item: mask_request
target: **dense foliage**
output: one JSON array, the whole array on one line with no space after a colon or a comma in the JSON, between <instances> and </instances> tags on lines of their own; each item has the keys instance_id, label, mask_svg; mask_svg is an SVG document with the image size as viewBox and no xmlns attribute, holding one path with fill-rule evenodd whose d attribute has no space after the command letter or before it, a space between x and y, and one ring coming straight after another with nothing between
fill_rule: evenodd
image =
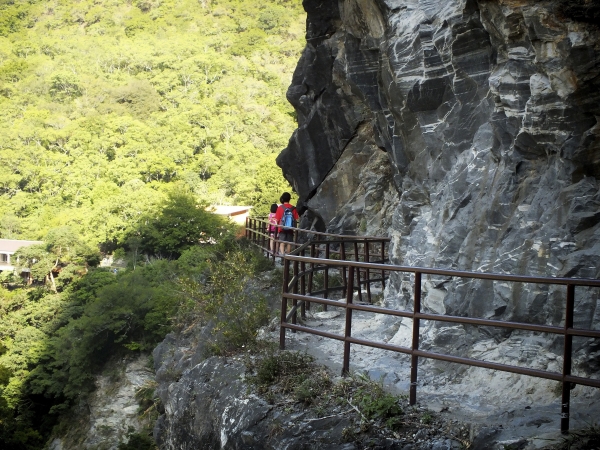
<instances>
[{"instance_id":1,"label":"dense foliage","mask_svg":"<svg viewBox=\"0 0 600 450\"><path fill-rule=\"evenodd\" d=\"M187 324L191 320L214 323L216 340L210 345L214 352L221 352L252 341L259 325L264 324L268 317L265 301L259 296L249 295L247 287L256 273L264 268L264 259L236 240L231 225L198 207L187 214L186 219L206 225L196 230L196 236L211 237L211 243L196 243L192 245L184 241L172 251L181 256L177 259L157 259L144 252L145 263L133 268L135 256L130 250L128 269L93 268L79 265L74 260L65 266L79 269L68 273L81 273L57 290L49 283L26 288L0 287L0 441L6 449L37 449L42 447L60 415L93 388L94 377L103 367L109 357L130 352L149 351L173 328ZM172 212L190 197L185 195L171 199L154 223L176 228L181 218ZM140 248L150 248L155 242L138 237Z\"/></svg>"},{"instance_id":2,"label":"dense foliage","mask_svg":"<svg viewBox=\"0 0 600 450\"><path fill-rule=\"evenodd\" d=\"M268 318L264 299L249 296L246 287L262 262L234 238L235 228L205 210L211 204L251 204L260 215L289 188L273 161L295 128L294 113L284 96L303 43L304 16L299 0L49 0L0 0L0 175L0 238L37 239L44 243L18 250L19 266L31 274L28 285L7 271L0 274L0 446L9 449L41 449L58 417L93 388L93 379L111 355L150 350L165 334L185 321L210 321L218 338L210 347L217 354L253 340L256 326ZM128 263L117 270L98 268L102 251Z\"/></svg>"},{"instance_id":3,"label":"dense foliage","mask_svg":"<svg viewBox=\"0 0 600 450\"><path fill-rule=\"evenodd\" d=\"M303 12L299 0L126 0L0 0L0 145L0 238L43 239L49 229L69 225L89 244L124 240L146 215L152 215L171 190L188 190L208 204L251 204L262 214L287 186L274 162L276 154L284 147L295 126L294 112L284 96L303 44Z\"/></svg>"}]
</instances>

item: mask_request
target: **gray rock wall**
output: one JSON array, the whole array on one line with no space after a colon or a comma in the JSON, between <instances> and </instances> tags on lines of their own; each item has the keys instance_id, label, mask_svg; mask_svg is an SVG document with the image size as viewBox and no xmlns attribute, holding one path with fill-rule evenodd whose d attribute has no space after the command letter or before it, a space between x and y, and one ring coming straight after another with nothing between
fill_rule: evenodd
<instances>
[{"instance_id":1,"label":"gray rock wall","mask_svg":"<svg viewBox=\"0 0 600 450\"><path fill-rule=\"evenodd\" d=\"M154 436L160 450L211 450L215 449L232 450L238 449L253 450L310 450L317 449L340 450L357 450L357 445L344 442L343 431L354 423L347 415L339 414L318 418L311 418L309 410L289 408L289 404L284 401L275 405L252 393L253 389L248 383L244 359L252 356L242 355L227 358L214 356L207 359L201 357L204 339L211 330L197 327L183 334L171 334L153 352L158 386L157 392L165 409L155 425Z\"/></svg>"},{"instance_id":2,"label":"gray rock wall","mask_svg":"<svg viewBox=\"0 0 600 450\"><path fill-rule=\"evenodd\" d=\"M97 376L95 382L97 389L86 398L81 398L68 419L59 427L60 436L54 437L48 444L48 450L117 450L121 443L127 442L131 433L145 433L149 427L152 427L151 418L141 416L139 400L136 395L140 389L153 388L153 374L148 365L148 354L133 358L114 358L106 364L102 374Z\"/></svg>"},{"instance_id":3,"label":"gray rock wall","mask_svg":"<svg viewBox=\"0 0 600 450\"><path fill-rule=\"evenodd\" d=\"M394 263L501 273L600 278L600 124L600 29L591 23L600 10L594 2L505 0L303 0L307 13L307 44L288 91L288 99L297 110L299 125L277 162L300 196L300 203L330 231L391 235ZM563 317L564 289L429 278L424 284L426 308L451 314L559 324ZM598 327L598 291L579 290L577 326ZM388 291L388 303L399 306L410 300L411 290L409 280L398 276Z\"/></svg>"},{"instance_id":4,"label":"gray rock wall","mask_svg":"<svg viewBox=\"0 0 600 450\"><path fill-rule=\"evenodd\" d=\"M570 277L600 278L600 27L600 3L586 0L303 0L307 14L307 44L287 94L298 115L298 127L277 162L300 196L299 204L307 209L305 224L335 232L390 236L392 261L396 264L501 273ZM423 277L423 303L425 310L453 315L559 325L564 323L565 288L436 277ZM421 348L558 372L562 366L562 338L488 327L478 328L427 322L422 325ZM441 370L473 394L472 404L486 401L479 393L501 394L507 402L532 398L552 402L558 395L552 384L507 374L482 375L481 371L424 360L425 375ZM576 327L600 329L600 289L576 288ZM600 351L595 340L574 339L575 373L596 374L600 366ZM412 303L413 283L409 275L393 275L385 290L387 306L402 308ZM409 322L389 341L404 345L410 344ZM586 399L590 392L577 388L572 394ZM492 346L494 354L477 350L484 343Z\"/></svg>"}]
</instances>

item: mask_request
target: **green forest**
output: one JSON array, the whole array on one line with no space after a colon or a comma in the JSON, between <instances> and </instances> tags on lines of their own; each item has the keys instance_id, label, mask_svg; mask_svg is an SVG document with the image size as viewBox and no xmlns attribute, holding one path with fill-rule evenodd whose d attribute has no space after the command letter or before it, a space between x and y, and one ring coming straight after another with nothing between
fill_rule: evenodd
<instances>
[{"instance_id":1,"label":"green forest","mask_svg":"<svg viewBox=\"0 0 600 450\"><path fill-rule=\"evenodd\" d=\"M0 0L0 238L38 240L44 243L18 250L19 266L31 272L30 283L6 271L0 273L0 445L7 449L40 449L68 418L71 406L93 389L93 380L111 355L149 352L169 332L191 321L213 320L224 340L213 348L214 353L227 352L230 345L251 341L257 325L268 318L264 302L260 297L246 298L241 289L266 263L237 238L238 228L205 210L211 204L251 205L255 215L263 215L289 186L274 161L296 127L295 113L284 97L304 44L305 15L300 0ZM98 266L107 253L122 261L118 270Z\"/></svg>"},{"instance_id":2,"label":"green forest","mask_svg":"<svg viewBox=\"0 0 600 450\"><path fill-rule=\"evenodd\" d=\"M208 204L253 205L260 215L288 188L274 159L285 146L296 125L294 112L284 96L304 43L304 12L298 0L243 1L239 0L0 0L0 231L1 238L43 239L51 228L69 225L89 244L120 240L137 224L140 217L156 209L172 189L189 191Z\"/></svg>"}]
</instances>

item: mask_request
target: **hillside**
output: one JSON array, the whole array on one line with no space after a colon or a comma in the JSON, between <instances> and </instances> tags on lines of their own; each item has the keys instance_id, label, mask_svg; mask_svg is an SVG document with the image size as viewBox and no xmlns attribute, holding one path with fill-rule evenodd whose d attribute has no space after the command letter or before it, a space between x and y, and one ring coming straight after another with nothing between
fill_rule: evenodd
<instances>
[{"instance_id":1,"label":"hillside","mask_svg":"<svg viewBox=\"0 0 600 450\"><path fill-rule=\"evenodd\" d=\"M299 2L283 0L134 1L94 0L76 1L0 0L0 238L41 240L45 242L20 251L20 265L31 270L32 286L7 271L0 272L0 448L43 449L53 430L82 419L71 407L84 405L109 357L116 361L148 352L170 332L189 320L205 320L218 314L227 332L228 309L220 303L228 295L228 308L233 304L228 289L237 289L264 263L235 239L236 229L204 210L206 204L251 204L259 215L289 187L274 162L296 125L295 113L284 97L303 44L305 14ZM253 312L248 320L265 321L262 298L239 301ZM118 269L98 268L100 249L124 260ZM242 328L250 333L257 328L244 323ZM244 343L254 338L241 333ZM224 283L220 292L214 280Z\"/></svg>"},{"instance_id":2,"label":"hillside","mask_svg":"<svg viewBox=\"0 0 600 450\"><path fill-rule=\"evenodd\" d=\"M0 237L43 239L49 229L69 224L89 243L119 242L143 214L151 213L170 191L189 191L207 203L254 205L260 214L288 187L274 161L296 126L295 115L284 96L303 45L305 15L300 2L285 0L245 1L237 0L129 1L100 0L70 1L0 1Z\"/></svg>"}]
</instances>

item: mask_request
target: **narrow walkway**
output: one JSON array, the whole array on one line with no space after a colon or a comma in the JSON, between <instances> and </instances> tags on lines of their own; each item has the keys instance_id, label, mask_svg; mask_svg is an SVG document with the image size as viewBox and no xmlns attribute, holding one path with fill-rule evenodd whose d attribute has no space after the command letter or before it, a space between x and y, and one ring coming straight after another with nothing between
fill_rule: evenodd
<instances>
[{"instance_id":1,"label":"narrow walkway","mask_svg":"<svg viewBox=\"0 0 600 450\"><path fill-rule=\"evenodd\" d=\"M600 280L520 276L397 266L387 262L387 239L379 237L338 236L317 232L319 241L311 240L310 232L295 230L297 250L284 258L284 286L281 322L280 345L290 349L304 350L335 371L365 372L373 379L379 379L390 389L398 393L409 393L411 404L419 403L429 408L473 424L473 436L480 434L478 430L486 428L495 443L514 444L514 439L542 437L517 448L543 448L548 444L544 439L558 436L560 430L590 426L600 417L600 381L594 378L571 375L572 342L573 336L600 337L600 331L574 328L572 321L577 287L588 286L600 287ZM505 283L529 283L565 286L567 294L564 326L546 325L437 314L422 308L422 285L427 277L458 277L468 282L474 279L496 280ZM414 295L406 310L375 305L392 272L413 285ZM460 344L466 334L466 327L500 327L512 330L505 339L498 343L484 334ZM247 230L247 236L268 254L262 222L256 220ZM539 337L541 333L563 336L565 362L547 348L548 340Z\"/></svg>"},{"instance_id":2,"label":"narrow walkway","mask_svg":"<svg viewBox=\"0 0 600 450\"><path fill-rule=\"evenodd\" d=\"M470 428L471 439L480 443L471 450L503 449L527 440L528 444L520 449L544 449L564 438L560 431L560 417L555 412L560 409L560 396L547 404L533 403L525 396L519 401L500 399L506 389L489 396L489 391L495 390L491 384L485 393L482 386L474 387L469 383L461 383L461 378L440 372L430 363L421 370L418 404L447 418L460 421ZM358 345L351 348L351 366L353 372L366 373L371 379L382 380L387 390L400 395L408 395L410 375L410 357L392 352ZM330 368L334 373L339 374L342 368L341 361L330 356L343 353L343 342L337 341L306 333L287 333L286 349L305 352L313 356L320 363ZM576 429L586 428L597 423L600 416L600 404L597 390L588 389L588 395L577 396L572 402L571 428ZM345 323L344 312L330 307L330 311L322 312L306 311L306 325L334 333L343 333ZM353 328L358 336L393 335L397 325L375 320L368 314L359 312L354 315L357 321ZM507 374L507 384L519 384L518 375ZM277 341L279 333L273 332L272 338ZM486 444L493 441L497 444L491 447ZM489 375L483 380L491 380Z\"/></svg>"}]
</instances>

